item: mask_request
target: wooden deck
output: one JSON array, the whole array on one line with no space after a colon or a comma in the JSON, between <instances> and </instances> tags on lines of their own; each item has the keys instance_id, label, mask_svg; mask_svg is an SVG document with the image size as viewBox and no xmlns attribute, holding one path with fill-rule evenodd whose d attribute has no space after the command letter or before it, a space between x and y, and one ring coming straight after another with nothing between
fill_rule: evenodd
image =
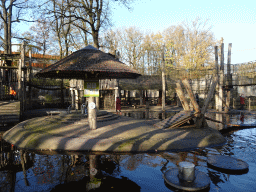
<instances>
[{"instance_id":1,"label":"wooden deck","mask_svg":"<svg viewBox=\"0 0 256 192\"><path fill-rule=\"evenodd\" d=\"M20 118L20 102L18 101L0 101L0 125L7 124L14 124L19 122Z\"/></svg>"}]
</instances>

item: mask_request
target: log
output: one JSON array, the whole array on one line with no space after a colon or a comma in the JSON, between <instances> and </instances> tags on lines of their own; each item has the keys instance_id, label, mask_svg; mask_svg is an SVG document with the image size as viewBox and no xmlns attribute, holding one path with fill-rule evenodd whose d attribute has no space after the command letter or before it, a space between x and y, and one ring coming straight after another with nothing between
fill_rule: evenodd
<instances>
[{"instance_id":1,"label":"log","mask_svg":"<svg viewBox=\"0 0 256 192\"><path fill-rule=\"evenodd\" d=\"M187 101L182 90L180 83L176 83L177 87L178 88L175 88L177 94L180 100L184 110L189 110L189 106Z\"/></svg>"},{"instance_id":2,"label":"log","mask_svg":"<svg viewBox=\"0 0 256 192\"><path fill-rule=\"evenodd\" d=\"M217 77L215 76L213 81L212 83L206 99L202 108L201 113L202 114L204 115L209 105L211 99L214 93L214 91L218 81Z\"/></svg>"},{"instance_id":3,"label":"log","mask_svg":"<svg viewBox=\"0 0 256 192\"><path fill-rule=\"evenodd\" d=\"M97 119L96 108L95 97L91 97L90 95L88 105L88 117L89 129L94 130L97 128Z\"/></svg>"},{"instance_id":4,"label":"log","mask_svg":"<svg viewBox=\"0 0 256 192\"><path fill-rule=\"evenodd\" d=\"M196 112L196 113L200 113L200 109L198 103L196 101L195 97L193 93L190 85L187 79L183 79L182 82L184 85L188 94L194 109Z\"/></svg>"}]
</instances>

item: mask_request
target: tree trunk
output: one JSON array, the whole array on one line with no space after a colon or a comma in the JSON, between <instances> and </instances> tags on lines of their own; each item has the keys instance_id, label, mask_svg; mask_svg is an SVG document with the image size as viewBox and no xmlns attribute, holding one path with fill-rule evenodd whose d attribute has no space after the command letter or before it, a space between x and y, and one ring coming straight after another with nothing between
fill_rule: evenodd
<instances>
[{"instance_id":1,"label":"tree trunk","mask_svg":"<svg viewBox=\"0 0 256 192\"><path fill-rule=\"evenodd\" d=\"M10 54L11 54L11 27L12 19L11 21L12 17L12 3L10 3L8 17L8 29L7 44L8 44L7 49L7 53Z\"/></svg>"},{"instance_id":2,"label":"tree trunk","mask_svg":"<svg viewBox=\"0 0 256 192\"><path fill-rule=\"evenodd\" d=\"M95 97L91 97L90 95L88 105L88 117L89 129L93 130L97 128L97 117L96 110Z\"/></svg>"}]
</instances>

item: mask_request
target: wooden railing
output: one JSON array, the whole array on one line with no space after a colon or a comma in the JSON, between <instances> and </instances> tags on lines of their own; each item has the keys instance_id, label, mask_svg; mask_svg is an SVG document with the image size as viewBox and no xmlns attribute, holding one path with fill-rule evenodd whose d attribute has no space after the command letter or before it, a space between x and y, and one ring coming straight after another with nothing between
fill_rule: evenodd
<instances>
[{"instance_id":1,"label":"wooden railing","mask_svg":"<svg viewBox=\"0 0 256 192\"><path fill-rule=\"evenodd\" d=\"M32 58L43 59L48 59L59 60L60 58L60 56L56 56L48 55L38 54L34 53L33 55L32 53ZM17 55L21 53L19 52L12 52L13 55ZM29 53L26 53L25 56L28 57L29 57ZM0 51L0 54L4 54L4 51Z\"/></svg>"}]
</instances>

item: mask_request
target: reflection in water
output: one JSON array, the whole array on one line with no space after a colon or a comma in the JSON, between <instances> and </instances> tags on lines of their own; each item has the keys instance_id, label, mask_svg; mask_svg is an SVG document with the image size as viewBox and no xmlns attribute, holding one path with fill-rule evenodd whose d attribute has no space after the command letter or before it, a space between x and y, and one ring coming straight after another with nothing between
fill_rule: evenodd
<instances>
[{"instance_id":1,"label":"reflection in water","mask_svg":"<svg viewBox=\"0 0 256 192\"><path fill-rule=\"evenodd\" d=\"M188 161L194 163L197 169L207 174L211 180L211 185L209 191L225 191L230 188L233 191L243 191L243 186L248 191L254 191L256 164L255 156L256 146L256 128L239 131L224 135L227 140L227 144L223 146L219 147L199 149L193 151L173 152L164 152L153 154L100 154L102 155L77 153L77 154L40 155L33 152L20 150L4 142L1 142L0 175L0 187L1 191L68 191L121 191L125 190L134 191L179 191L165 184L162 174L169 169L177 166L180 161ZM249 172L242 175L230 175L207 167L207 156L219 154L230 156L241 159L249 164Z\"/></svg>"}]
</instances>

